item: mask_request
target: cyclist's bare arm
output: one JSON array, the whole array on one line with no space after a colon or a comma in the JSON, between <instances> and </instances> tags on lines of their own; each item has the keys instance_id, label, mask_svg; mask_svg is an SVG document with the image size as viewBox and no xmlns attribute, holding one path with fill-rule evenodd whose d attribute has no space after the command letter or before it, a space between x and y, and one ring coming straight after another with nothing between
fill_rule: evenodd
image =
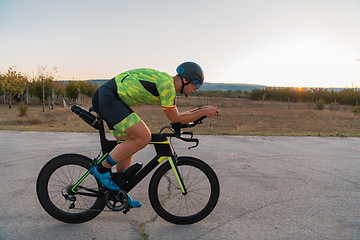
<instances>
[{"instance_id":1,"label":"cyclist's bare arm","mask_svg":"<svg viewBox=\"0 0 360 240\"><path fill-rule=\"evenodd\" d=\"M164 111L169 120L173 123L177 122L181 122L183 124L194 121L198 119L203 116L210 117L217 115L220 111L217 107L209 105L203 107L194 109L180 114L178 111L177 107L166 109Z\"/></svg>"},{"instance_id":2,"label":"cyclist's bare arm","mask_svg":"<svg viewBox=\"0 0 360 240\"><path fill-rule=\"evenodd\" d=\"M187 113L192 113L201 109L206 109L208 108L213 109L213 108L217 109L218 108L211 105L208 105L198 108L193 109L182 113L179 115L189 114ZM219 113L218 111L217 113Z\"/></svg>"}]
</instances>

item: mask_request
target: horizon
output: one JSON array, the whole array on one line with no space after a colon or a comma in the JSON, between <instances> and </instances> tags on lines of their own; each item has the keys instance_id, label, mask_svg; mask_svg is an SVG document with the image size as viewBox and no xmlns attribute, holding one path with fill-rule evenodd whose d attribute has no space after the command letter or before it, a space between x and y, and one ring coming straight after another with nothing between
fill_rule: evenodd
<instances>
[{"instance_id":1,"label":"horizon","mask_svg":"<svg viewBox=\"0 0 360 240\"><path fill-rule=\"evenodd\" d=\"M326 87L306 87L288 86L283 86L267 85L248 83L240 83L232 82L234 83L226 82L204 82L204 84L215 84L234 85L253 86L265 87L284 88L292 88L305 89L312 88L317 89L315 88L332 89L360 89L360 87L356 86L335 87L334 86ZM71 79L73 80L53 80L56 81L107 81L111 79L87 79L77 80ZM201 91L201 88L198 90Z\"/></svg>"},{"instance_id":2,"label":"horizon","mask_svg":"<svg viewBox=\"0 0 360 240\"><path fill-rule=\"evenodd\" d=\"M84 2L66 0L62 1L53 1L39 0L35 2L22 0L14 1L0 1L0 26L4 34L0 39L0 72L6 72L9 67L16 66L16 70L30 76L36 74L37 68L47 66L49 71L56 66L58 70L57 79L110 79L124 71L142 67L151 68L165 72L173 76L176 68L181 62L196 61L205 71L205 81L216 83L241 83L285 87L303 87L342 88L360 86L360 2L352 0L317 0L296 2L283 0L268 1L264 0L246 1L225 0L220 2L185 0L180 3L162 0L108 1L102 2L91 0Z\"/></svg>"}]
</instances>

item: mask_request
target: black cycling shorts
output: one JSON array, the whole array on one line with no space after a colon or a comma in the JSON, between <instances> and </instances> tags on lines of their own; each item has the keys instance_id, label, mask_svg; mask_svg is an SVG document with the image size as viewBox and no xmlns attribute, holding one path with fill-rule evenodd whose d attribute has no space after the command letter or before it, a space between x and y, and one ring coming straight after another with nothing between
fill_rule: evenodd
<instances>
[{"instance_id":1,"label":"black cycling shorts","mask_svg":"<svg viewBox=\"0 0 360 240\"><path fill-rule=\"evenodd\" d=\"M135 124L141 121L140 117L129 107L120 99L117 90L117 86L114 78L104 84L95 92L93 96L92 101L93 106L96 111L106 122L109 127L112 134L116 137L124 136L127 134L124 131Z\"/></svg>"}]
</instances>

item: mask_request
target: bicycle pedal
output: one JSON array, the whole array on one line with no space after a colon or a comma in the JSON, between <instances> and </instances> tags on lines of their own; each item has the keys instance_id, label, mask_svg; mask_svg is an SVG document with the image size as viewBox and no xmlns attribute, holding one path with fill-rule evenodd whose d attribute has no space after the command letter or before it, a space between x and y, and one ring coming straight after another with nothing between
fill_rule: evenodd
<instances>
[{"instance_id":1,"label":"bicycle pedal","mask_svg":"<svg viewBox=\"0 0 360 240\"><path fill-rule=\"evenodd\" d=\"M131 206L127 206L125 210L123 212L124 214L128 214L126 213L129 212L131 208L129 207Z\"/></svg>"}]
</instances>

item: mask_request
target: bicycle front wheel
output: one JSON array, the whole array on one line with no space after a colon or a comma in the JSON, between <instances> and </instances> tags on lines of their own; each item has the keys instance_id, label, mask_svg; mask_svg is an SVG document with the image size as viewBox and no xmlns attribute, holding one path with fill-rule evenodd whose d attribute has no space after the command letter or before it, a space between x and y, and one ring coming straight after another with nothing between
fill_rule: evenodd
<instances>
[{"instance_id":1,"label":"bicycle front wheel","mask_svg":"<svg viewBox=\"0 0 360 240\"><path fill-rule=\"evenodd\" d=\"M88 175L75 190L78 193L73 193L71 190L78 180L87 173L91 166L91 159L81 155L73 154L65 154L54 158L45 165L40 172L37 181L37 196L43 208L53 217L61 221L68 223L80 223L88 221L100 214L105 205L104 190L101 185L92 175Z\"/></svg>"},{"instance_id":2,"label":"bicycle front wheel","mask_svg":"<svg viewBox=\"0 0 360 240\"><path fill-rule=\"evenodd\" d=\"M186 190L186 194L183 194L181 190L177 179L168 162L159 167L152 177L149 187L149 197L153 208L157 214L165 220L175 224L192 224L202 220L210 214L217 204L220 192L219 182L215 173L209 165L198 159L190 157L178 157L177 166L185 186Z\"/></svg>"}]
</instances>

